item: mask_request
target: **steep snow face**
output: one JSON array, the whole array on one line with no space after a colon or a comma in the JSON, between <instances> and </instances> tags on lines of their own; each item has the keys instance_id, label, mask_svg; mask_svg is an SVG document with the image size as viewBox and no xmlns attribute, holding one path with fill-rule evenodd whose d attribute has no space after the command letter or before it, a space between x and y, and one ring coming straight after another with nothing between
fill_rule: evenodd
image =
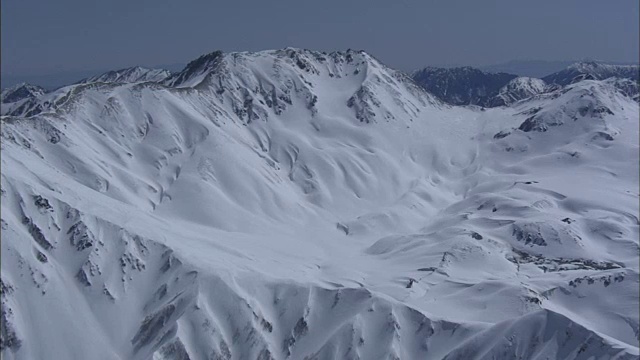
<instances>
[{"instance_id":1,"label":"steep snow face","mask_svg":"<svg viewBox=\"0 0 640 360\"><path fill-rule=\"evenodd\" d=\"M488 102L498 94L499 90L511 80L517 77L516 75L501 73L488 73L471 67L451 68L441 68L427 67L427 68L414 72L412 76L416 83L445 102L456 105L470 105L491 106Z\"/></svg>"},{"instance_id":2,"label":"steep snow face","mask_svg":"<svg viewBox=\"0 0 640 360\"><path fill-rule=\"evenodd\" d=\"M84 79L78 82L78 84L83 84L96 82L113 83L124 83L149 82L157 82L163 80L172 74L167 70L161 69L149 69L138 66L134 67L111 71L98 75Z\"/></svg>"},{"instance_id":3,"label":"steep snow face","mask_svg":"<svg viewBox=\"0 0 640 360\"><path fill-rule=\"evenodd\" d=\"M1 96L1 114L3 115L10 112L17 111L27 103L36 100L47 92L41 87L24 83L2 90Z\"/></svg>"},{"instance_id":4,"label":"steep snow face","mask_svg":"<svg viewBox=\"0 0 640 360\"><path fill-rule=\"evenodd\" d=\"M566 85L588 79L597 80L601 80L613 77L630 79L637 82L640 81L640 66L636 65L614 65L591 61L587 62L579 62L571 65L566 69L556 73L547 76L542 79L551 84Z\"/></svg>"},{"instance_id":5,"label":"steep snow face","mask_svg":"<svg viewBox=\"0 0 640 360\"><path fill-rule=\"evenodd\" d=\"M543 80L529 77L519 77L512 80L499 90L498 94L493 98L487 101L487 106L502 106L509 105L513 103L542 93L548 90L548 87Z\"/></svg>"},{"instance_id":6,"label":"steep snow face","mask_svg":"<svg viewBox=\"0 0 640 360\"><path fill-rule=\"evenodd\" d=\"M162 83L74 85L65 89L57 105L28 118L2 117L2 331L0 341L4 358L243 359L414 359L609 358L632 359L638 357L638 162L638 106L609 81L585 81L505 107L482 110L444 105L403 76L360 51L325 54L306 50L286 49L253 53L208 53Z\"/></svg>"}]
</instances>

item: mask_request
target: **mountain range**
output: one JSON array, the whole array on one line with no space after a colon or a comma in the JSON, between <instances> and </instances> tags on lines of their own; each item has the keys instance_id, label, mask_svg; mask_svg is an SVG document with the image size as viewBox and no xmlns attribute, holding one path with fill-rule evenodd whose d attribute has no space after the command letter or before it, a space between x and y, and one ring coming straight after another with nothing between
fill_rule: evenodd
<instances>
[{"instance_id":1,"label":"mountain range","mask_svg":"<svg viewBox=\"0 0 640 360\"><path fill-rule=\"evenodd\" d=\"M322 52L288 48L262 52L206 53L175 73L139 68L111 72L46 93L37 87L22 85L2 92L1 222L2 232L0 348L5 359L635 359L640 355L639 274L639 121L637 68L580 64L540 79L468 69L424 69L409 75L393 69L363 51Z\"/></svg>"},{"instance_id":2,"label":"mountain range","mask_svg":"<svg viewBox=\"0 0 640 360\"><path fill-rule=\"evenodd\" d=\"M486 72L472 67L444 68L427 67L416 71L410 75L418 85L444 102L454 105L475 105L486 107L507 106L514 102L530 98L539 94L556 90L560 87L586 79L604 80L610 78L616 78L616 85L631 98L638 99L639 65L617 65L588 61L570 64L566 69L548 75L542 78L522 77L513 74ZM52 92L47 96L41 96L47 91L38 86L23 83L2 91L2 115L32 115L54 106L56 99L60 99L69 90L67 86ZM143 68L139 66L112 71L86 78L73 85L99 82L116 83L159 82L180 76L190 75L189 71L197 71L200 61L204 61L213 54L222 54L220 51L204 56L188 64L182 72L173 73L167 70Z\"/></svg>"},{"instance_id":3,"label":"mountain range","mask_svg":"<svg viewBox=\"0 0 640 360\"><path fill-rule=\"evenodd\" d=\"M498 64L491 65L479 66L478 68L484 71L493 73L502 72L516 74L519 76L528 77L541 78L550 74L558 72L563 70L575 63L594 62L613 65L634 65L638 62L618 62L602 61L587 59L581 59L583 60L562 61L528 60L514 60Z\"/></svg>"},{"instance_id":4,"label":"mountain range","mask_svg":"<svg viewBox=\"0 0 640 360\"><path fill-rule=\"evenodd\" d=\"M640 67L636 65L615 65L591 61L574 63L562 70L540 78L522 77L513 74L503 73L492 73L469 67L449 68L438 68L428 67L414 72L412 76L416 83L445 102L455 105L476 105L490 107L509 105L513 102L529 98L542 93L554 91L561 87L587 79L600 80L615 78L620 80L620 84L631 97L637 97L640 78Z\"/></svg>"}]
</instances>

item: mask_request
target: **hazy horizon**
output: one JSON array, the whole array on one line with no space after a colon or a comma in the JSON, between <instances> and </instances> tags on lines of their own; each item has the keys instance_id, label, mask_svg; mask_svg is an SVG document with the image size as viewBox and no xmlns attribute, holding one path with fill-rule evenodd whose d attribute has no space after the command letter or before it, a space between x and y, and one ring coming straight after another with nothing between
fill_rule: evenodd
<instances>
[{"instance_id":1,"label":"hazy horizon","mask_svg":"<svg viewBox=\"0 0 640 360\"><path fill-rule=\"evenodd\" d=\"M610 62L637 63L639 50L639 5L637 1L602 2L597 0L571 0L563 2L543 0L532 3L517 3L507 0L480 2L457 0L442 2L427 1L418 3L405 1L390 3L378 0L341 2L333 0L323 2L322 6L289 0L271 3L253 0L212 2L197 0L185 2L149 1L127 2L123 0L94 3L78 0L62 0L55 3L36 0L12 1L1 2L2 28L1 72L3 76L25 77L77 72L93 72L139 65L153 67L163 64L184 64L202 54L218 49L226 52L277 49L289 46L324 51L364 49L389 66L405 71L427 66L457 65L486 66L517 60L567 61L589 58Z\"/></svg>"}]
</instances>

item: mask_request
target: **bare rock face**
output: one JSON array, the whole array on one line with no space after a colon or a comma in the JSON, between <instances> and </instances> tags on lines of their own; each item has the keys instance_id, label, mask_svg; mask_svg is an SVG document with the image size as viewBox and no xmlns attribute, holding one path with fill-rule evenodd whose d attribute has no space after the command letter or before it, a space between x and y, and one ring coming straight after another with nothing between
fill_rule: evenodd
<instances>
[{"instance_id":1,"label":"bare rock face","mask_svg":"<svg viewBox=\"0 0 640 360\"><path fill-rule=\"evenodd\" d=\"M454 105L501 106L493 98L498 96L502 88L508 85L510 81L517 79L516 75L504 73L489 73L471 67L451 68L439 68L427 67L412 74L413 80L427 91L433 94L441 100Z\"/></svg>"}]
</instances>

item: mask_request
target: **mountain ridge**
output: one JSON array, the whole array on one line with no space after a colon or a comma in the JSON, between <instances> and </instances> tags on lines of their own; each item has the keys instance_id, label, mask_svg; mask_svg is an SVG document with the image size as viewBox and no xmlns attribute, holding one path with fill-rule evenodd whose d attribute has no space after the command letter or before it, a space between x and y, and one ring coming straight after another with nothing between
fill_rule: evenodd
<instances>
[{"instance_id":1,"label":"mountain ridge","mask_svg":"<svg viewBox=\"0 0 640 360\"><path fill-rule=\"evenodd\" d=\"M543 78L546 82L561 85L566 85L584 79L588 79L603 80L611 77L626 78L637 82L640 81L640 65L611 65L592 61L587 62L580 62L572 64L564 70L547 76Z\"/></svg>"},{"instance_id":2,"label":"mountain ridge","mask_svg":"<svg viewBox=\"0 0 640 360\"><path fill-rule=\"evenodd\" d=\"M138 66L110 71L83 79L74 84L83 84L96 82L117 83L126 83L145 82L149 81L154 82L158 82L170 76L171 74L168 70L160 69L150 69Z\"/></svg>"}]
</instances>

